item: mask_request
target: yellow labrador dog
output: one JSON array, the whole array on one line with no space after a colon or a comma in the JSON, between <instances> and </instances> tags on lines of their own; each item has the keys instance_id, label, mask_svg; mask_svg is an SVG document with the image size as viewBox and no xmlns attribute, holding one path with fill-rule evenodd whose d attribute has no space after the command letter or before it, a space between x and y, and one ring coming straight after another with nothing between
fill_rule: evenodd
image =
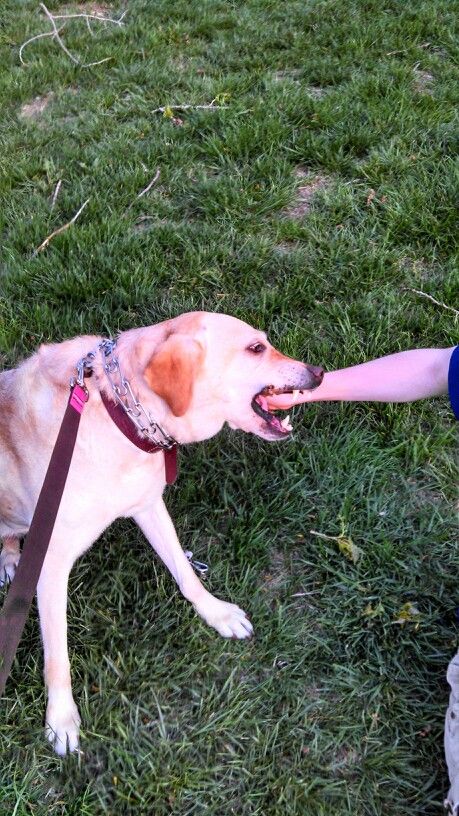
<instances>
[{"instance_id":1,"label":"yellow labrador dog","mask_svg":"<svg viewBox=\"0 0 459 816\"><path fill-rule=\"evenodd\" d=\"M245 613L237 606L214 597L203 587L182 549L162 498L165 485L164 454L140 451L117 427L101 397L113 404L124 394L124 404L148 417L150 429L182 445L213 437L225 424L271 441L288 438L291 428L287 417L283 420L270 411L269 395L314 388L322 382L323 370L285 357L270 345L265 334L239 320L223 314L198 312L185 314L159 324L122 333L113 347L108 367L99 336L83 336L55 345L44 345L18 368L0 373L0 537L4 540L0 561L0 577L11 580L20 556L19 541L27 532L69 395L69 383L78 361L92 351L92 376L86 380L90 398L83 414L67 484L38 585L37 593L44 652L44 672L47 688L46 735L59 755L78 748L80 718L72 694L67 644L66 606L68 577L74 561L86 551L108 525L119 517L132 517L171 572L185 598L191 602L198 614L224 637L247 638L253 629Z\"/></svg>"}]
</instances>

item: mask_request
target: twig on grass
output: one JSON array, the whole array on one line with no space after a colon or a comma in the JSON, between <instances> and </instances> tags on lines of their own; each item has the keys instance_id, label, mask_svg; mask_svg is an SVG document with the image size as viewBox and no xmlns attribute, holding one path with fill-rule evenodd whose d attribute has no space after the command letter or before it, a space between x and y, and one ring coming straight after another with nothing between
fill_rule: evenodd
<instances>
[{"instance_id":1,"label":"twig on grass","mask_svg":"<svg viewBox=\"0 0 459 816\"><path fill-rule=\"evenodd\" d=\"M90 19L87 16L85 20L86 26L91 37L94 37L94 33L91 27Z\"/></svg>"},{"instance_id":2,"label":"twig on grass","mask_svg":"<svg viewBox=\"0 0 459 816\"><path fill-rule=\"evenodd\" d=\"M172 112L175 111L198 110L208 110L227 109L228 105L219 105L215 104L216 100L215 98L211 103L199 105L187 104L168 105L163 107L159 107L153 110L152 113L163 113L167 118L172 118Z\"/></svg>"},{"instance_id":3,"label":"twig on grass","mask_svg":"<svg viewBox=\"0 0 459 816\"><path fill-rule=\"evenodd\" d=\"M55 205L60 189L63 180L59 180L54 191L51 202L51 208L50 206L51 211L52 211Z\"/></svg>"},{"instance_id":4,"label":"twig on grass","mask_svg":"<svg viewBox=\"0 0 459 816\"><path fill-rule=\"evenodd\" d=\"M160 176L160 168L158 167L154 176L147 186L136 196L136 200L142 197L149 192L154 185L158 180ZM129 212L133 206L135 202L131 202L124 212L122 217L126 217ZM146 170L143 164L144 169Z\"/></svg>"},{"instance_id":5,"label":"twig on grass","mask_svg":"<svg viewBox=\"0 0 459 816\"><path fill-rule=\"evenodd\" d=\"M309 532L313 535L319 537L323 539L334 541L338 541L340 537L341 536L334 536L322 533L314 530L310 530Z\"/></svg>"},{"instance_id":6,"label":"twig on grass","mask_svg":"<svg viewBox=\"0 0 459 816\"><path fill-rule=\"evenodd\" d=\"M406 48L405 49L401 49L388 52L386 52L386 56L395 55L405 53L410 49ZM421 48L427 48L430 46L430 42L426 42L421 44L420 44L416 47Z\"/></svg>"},{"instance_id":7,"label":"twig on grass","mask_svg":"<svg viewBox=\"0 0 459 816\"><path fill-rule=\"evenodd\" d=\"M459 311L453 307L448 305L443 302L439 301L429 294L423 291L408 287L403 287L402 291L408 291L413 293L419 296L427 299L433 303L438 306L454 313L456 317L459 316Z\"/></svg>"},{"instance_id":8,"label":"twig on grass","mask_svg":"<svg viewBox=\"0 0 459 816\"><path fill-rule=\"evenodd\" d=\"M320 594L322 590L314 590L316 591L302 592L298 592L291 595L292 598L310 596L318 594Z\"/></svg>"},{"instance_id":9,"label":"twig on grass","mask_svg":"<svg viewBox=\"0 0 459 816\"><path fill-rule=\"evenodd\" d=\"M155 174L155 175L148 185L137 195L137 198L140 198L150 191L149 190L154 186L155 182L156 183L160 176L160 168L158 168Z\"/></svg>"},{"instance_id":10,"label":"twig on grass","mask_svg":"<svg viewBox=\"0 0 459 816\"><path fill-rule=\"evenodd\" d=\"M43 10L45 14L50 21L53 29L53 36L56 40L62 49L67 55L75 64L79 65L81 64L78 58L75 57L67 48L63 42L61 38L53 16L47 8L44 3L40 3L40 6Z\"/></svg>"},{"instance_id":11,"label":"twig on grass","mask_svg":"<svg viewBox=\"0 0 459 816\"><path fill-rule=\"evenodd\" d=\"M53 30L52 31L41 33L34 36L30 38L21 45L19 51L19 58L22 65L26 65L22 57L22 53L24 48L29 44L36 40L43 38L56 36ZM64 26L61 26L57 33L59 33L63 30Z\"/></svg>"},{"instance_id":12,"label":"twig on grass","mask_svg":"<svg viewBox=\"0 0 459 816\"><path fill-rule=\"evenodd\" d=\"M50 37L56 41L60 47L73 63L83 68L99 65L112 59L114 57L108 57L101 60L88 63L82 63L80 59L70 52L63 41L60 35L65 26L65 22L70 19L79 18L85 19L89 31L92 35L92 30L90 24L90 20L95 20L101 22L108 22L121 27L126 11L117 19L91 14L82 13L74 14L60 14L56 15L50 12L44 3L40 2L40 6L51 24L53 30L41 33L30 38L20 46L19 53L19 58L22 65L26 64L23 59L22 55L25 47L36 40L43 38ZM64 20L64 23L58 29L55 20Z\"/></svg>"},{"instance_id":13,"label":"twig on grass","mask_svg":"<svg viewBox=\"0 0 459 816\"><path fill-rule=\"evenodd\" d=\"M75 214L70 221L55 230L48 236L44 240L36 250L35 249L34 256L45 249L52 239L69 228L77 219L88 203L90 199L87 199Z\"/></svg>"},{"instance_id":14,"label":"twig on grass","mask_svg":"<svg viewBox=\"0 0 459 816\"><path fill-rule=\"evenodd\" d=\"M61 15L59 14L54 14L52 15L54 19L64 19L83 18L87 20L93 19L102 22L109 22L119 26L121 26L124 18L127 13L126 9L121 16L117 19L108 17L101 15L92 14L88 13L77 13Z\"/></svg>"}]
</instances>

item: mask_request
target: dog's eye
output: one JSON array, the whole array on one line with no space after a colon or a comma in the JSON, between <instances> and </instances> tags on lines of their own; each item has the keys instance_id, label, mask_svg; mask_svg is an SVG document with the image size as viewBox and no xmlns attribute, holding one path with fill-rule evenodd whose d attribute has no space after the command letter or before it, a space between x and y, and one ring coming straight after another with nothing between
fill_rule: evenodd
<instances>
[{"instance_id":1,"label":"dog's eye","mask_svg":"<svg viewBox=\"0 0 459 816\"><path fill-rule=\"evenodd\" d=\"M263 353L266 350L266 346L260 342L255 342L246 349L252 353L257 354Z\"/></svg>"}]
</instances>

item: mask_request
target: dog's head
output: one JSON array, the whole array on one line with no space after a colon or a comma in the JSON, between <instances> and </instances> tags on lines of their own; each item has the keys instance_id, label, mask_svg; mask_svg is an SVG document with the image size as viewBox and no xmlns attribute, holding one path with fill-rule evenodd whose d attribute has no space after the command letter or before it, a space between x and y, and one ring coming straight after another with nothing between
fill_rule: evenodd
<instances>
[{"instance_id":1,"label":"dog's head","mask_svg":"<svg viewBox=\"0 0 459 816\"><path fill-rule=\"evenodd\" d=\"M292 430L287 417L283 420L270 411L269 397L274 394L315 388L321 383L323 375L322 369L296 361L283 355L270 345L264 333L233 317L216 313L196 312L183 315L152 328L142 330L141 351L138 358L141 362L143 383L162 400L166 408L165 425L169 433L182 442L198 441L213 436L227 422L231 428L246 431L268 440L286 439Z\"/></svg>"}]
</instances>

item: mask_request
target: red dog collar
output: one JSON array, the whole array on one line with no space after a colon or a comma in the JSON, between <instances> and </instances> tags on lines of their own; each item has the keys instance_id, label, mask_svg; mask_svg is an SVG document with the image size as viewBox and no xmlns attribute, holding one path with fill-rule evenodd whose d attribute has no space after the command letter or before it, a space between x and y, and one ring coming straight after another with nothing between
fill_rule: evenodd
<instances>
[{"instance_id":1,"label":"red dog collar","mask_svg":"<svg viewBox=\"0 0 459 816\"><path fill-rule=\"evenodd\" d=\"M101 399L108 413L115 424L127 439L137 447L142 450L149 453L164 452L166 482L168 485L173 484L176 480L178 471L177 458L177 445L167 448L154 443L145 438L139 437L137 430L120 404L112 402L103 392L100 392Z\"/></svg>"}]
</instances>

